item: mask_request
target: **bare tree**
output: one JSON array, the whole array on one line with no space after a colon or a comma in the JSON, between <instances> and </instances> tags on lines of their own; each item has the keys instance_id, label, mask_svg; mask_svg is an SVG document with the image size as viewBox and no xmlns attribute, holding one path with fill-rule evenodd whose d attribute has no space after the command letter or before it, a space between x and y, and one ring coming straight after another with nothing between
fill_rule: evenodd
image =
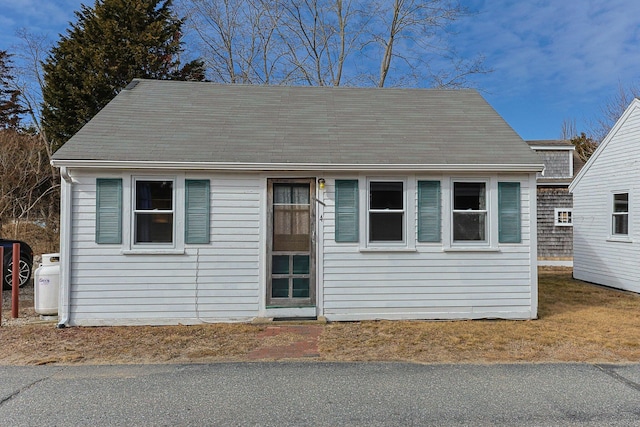
<instances>
[{"instance_id":1,"label":"bare tree","mask_svg":"<svg viewBox=\"0 0 640 427\"><path fill-rule=\"evenodd\" d=\"M577 130L576 121L575 119L566 119L562 122L561 129L561 139L565 140L569 140L573 138L578 134Z\"/></svg>"},{"instance_id":2,"label":"bare tree","mask_svg":"<svg viewBox=\"0 0 640 427\"><path fill-rule=\"evenodd\" d=\"M0 208L0 215L11 215L14 221L29 220L43 222L52 230L59 230L59 202L60 198L59 171L51 165L53 149L43 129L42 123L41 106L43 102L42 94L44 82L41 64L51 45L47 37L30 33L25 30L19 30L17 34L22 41L18 50L17 75L15 84L21 95L21 102L25 106L28 122L25 130L12 134L7 133L3 134L1 153L3 172L12 177L8 181L19 187L13 193L2 191L4 208ZM7 204L12 207L8 211Z\"/></svg>"},{"instance_id":3,"label":"bare tree","mask_svg":"<svg viewBox=\"0 0 640 427\"><path fill-rule=\"evenodd\" d=\"M606 101L604 105L600 108L600 115L594 119L589 134L590 137L596 141L602 141L606 136L617 121L635 98L640 98L640 86L637 84L633 84L628 87L619 84L616 93Z\"/></svg>"},{"instance_id":4,"label":"bare tree","mask_svg":"<svg viewBox=\"0 0 640 427\"><path fill-rule=\"evenodd\" d=\"M182 0L188 23L201 41L207 63L212 71L214 80L232 83L254 83L328 85L347 85L460 87L468 84L468 76L485 72L482 55L470 60L462 60L447 42L450 24L471 13L456 0L196 0Z\"/></svg>"},{"instance_id":5,"label":"bare tree","mask_svg":"<svg viewBox=\"0 0 640 427\"><path fill-rule=\"evenodd\" d=\"M482 66L483 58L480 56L470 61L461 60L446 40L448 26L461 18L470 14L469 10L456 1L444 0L395 0L391 2L383 0L375 3L375 18L371 25L372 31L369 42L375 45L376 55L381 56L377 86L382 87L387 84L390 71L394 68L398 71L405 70L396 74L409 76L413 79L428 80L433 87L456 87L466 85L468 75L486 72ZM394 66L394 58L399 63ZM394 84L400 81L396 77Z\"/></svg>"},{"instance_id":6,"label":"bare tree","mask_svg":"<svg viewBox=\"0 0 640 427\"><path fill-rule=\"evenodd\" d=\"M282 74L281 58L283 52L279 52L273 42L279 19L280 12L273 7L270 2L259 0L191 0L182 3L181 8L186 15L188 26L197 34L205 64L212 74L214 80L229 83L243 83L266 84L272 83L276 79L287 79Z\"/></svg>"}]
</instances>

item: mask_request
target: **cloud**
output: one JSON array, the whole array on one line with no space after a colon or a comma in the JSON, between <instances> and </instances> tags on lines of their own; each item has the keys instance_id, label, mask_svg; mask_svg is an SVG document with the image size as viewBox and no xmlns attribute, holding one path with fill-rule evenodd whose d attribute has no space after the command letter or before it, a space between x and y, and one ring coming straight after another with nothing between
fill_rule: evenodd
<instances>
[{"instance_id":1,"label":"cloud","mask_svg":"<svg viewBox=\"0 0 640 427\"><path fill-rule=\"evenodd\" d=\"M82 0L56 0L52 1L42 0L0 0L0 10L2 10L0 18L0 49L9 49L20 41L14 36L17 30L25 28L31 33L48 35L53 40L69 26L69 22L75 20L74 11L79 10Z\"/></svg>"},{"instance_id":2,"label":"cloud","mask_svg":"<svg viewBox=\"0 0 640 427\"><path fill-rule=\"evenodd\" d=\"M581 0L568 2L564 0L548 0L528 2L501 0L489 0L476 4L480 14L465 21L460 29L462 40L457 41L485 53L487 65L496 71L488 79L488 91L509 91L513 93L526 93L532 90L553 92L560 88L569 94L579 95L587 90L592 91L608 87L620 80L625 81L636 77L637 57L631 54L638 47L638 18L640 14L640 2L620 0Z\"/></svg>"}]
</instances>

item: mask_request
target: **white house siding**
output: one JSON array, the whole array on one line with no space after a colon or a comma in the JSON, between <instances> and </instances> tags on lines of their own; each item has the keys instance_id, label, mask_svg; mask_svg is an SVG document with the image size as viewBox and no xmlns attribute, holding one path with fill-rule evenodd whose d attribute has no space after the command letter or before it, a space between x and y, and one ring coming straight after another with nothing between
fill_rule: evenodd
<instances>
[{"instance_id":1,"label":"white house siding","mask_svg":"<svg viewBox=\"0 0 640 427\"><path fill-rule=\"evenodd\" d=\"M535 246L531 247L531 217L535 210L535 174L514 176L492 176L493 181L521 181L522 244L500 244L495 250L445 251L442 243L416 243L414 248L404 251L364 251L358 243L336 243L334 239L334 180L328 180L323 200L324 206L324 220L322 224L323 264L321 272L323 284L322 292L324 315L330 320L397 319L453 319L496 318L524 319L537 317L537 280ZM450 238L447 229L448 202L443 199L443 242ZM441 176L418 176L410 179L440 180L444 184L452 177ZM416 212L408 212L408 221L416 221ZM338 179L357 179L357 176L345 176ZM450 197L443 188L442 199ZM360 179L360 191L364 191Z\"/></svg>"},{"instance_id":2,"label":"white house siding","mask_svg":"<svg viewBox=\"0 0 640 427\"><path fill-rule=\"evenodd\" d=\"M640 292L640 121L640 107L636 107L631 110L625 121L618 123L602 150L588 163L584 174L573 190L574 204L574 278L586 281L633 291ZM611 238L611 196L614 191L629 192L629 239L625 241L617 241Z\"/></svg>"},{"instance_id":3,"label":"white house siding","mask_svg":"<svg viewBox=\"0 0 640 427\"><path fill-rule=\"evenodd\" d=\"M95 178L123 177L123 187L129 187L131 172L116 173L110 172L91 174L70 171L73 178L72 191L72 220L70 282L70 325L133 324L168 324L247 320L255 317L259 310L261 201L262 187L259 178L240 175L185 175L187 179L211 178L211 243L202 245L185 245L184 254L123 254L123 245L95 244ZM123 219L123 230L130 226L126 214ZM131 206L124 196L124 211ZM178 226L177 233L183 233L182 227ZM162 176L173 175L168 171Z\"/></svg>"}]
</instances>

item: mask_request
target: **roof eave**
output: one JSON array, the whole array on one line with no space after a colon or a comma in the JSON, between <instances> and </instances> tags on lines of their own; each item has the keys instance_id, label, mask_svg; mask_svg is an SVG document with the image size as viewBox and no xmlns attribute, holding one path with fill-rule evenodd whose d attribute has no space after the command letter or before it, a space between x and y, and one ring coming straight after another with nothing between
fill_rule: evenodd
<instances>
[{"instance_id":1,"label":"roof eave","mask_svg":"<svg viewBox=\"0 0 640 427\"><path fill-rule=\"evenodd\" d=\"M251 163L217 162L131 161L89 160L75 160L55 159L51 162L54 167L111 169L166 169L189 170L240 171L336 171L342 172L347 171L398 171L417 172L436 171L440 172L451 171L486 172L502 171L507 172L541 172L544 168L544 164L358 164L306 163Z\"/></svg>"}]
</instances>

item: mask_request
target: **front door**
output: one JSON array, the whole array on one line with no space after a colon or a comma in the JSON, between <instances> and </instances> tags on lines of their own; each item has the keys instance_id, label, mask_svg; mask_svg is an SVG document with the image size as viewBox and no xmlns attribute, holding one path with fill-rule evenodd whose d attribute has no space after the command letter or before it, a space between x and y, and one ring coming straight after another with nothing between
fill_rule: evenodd
<instances>
[{"instance_id":1,"label":"front door","mask_svg":"<svg viewBox=\"0 0 640 427\"><path fill-rule=\"evenodd\" d=\"M268 307L306 307L315 306L315 206L313 202L315 193L315 179L268 179L268 237L267 260L268 265L266 302Z\"/></svg>"}]
</instances>

